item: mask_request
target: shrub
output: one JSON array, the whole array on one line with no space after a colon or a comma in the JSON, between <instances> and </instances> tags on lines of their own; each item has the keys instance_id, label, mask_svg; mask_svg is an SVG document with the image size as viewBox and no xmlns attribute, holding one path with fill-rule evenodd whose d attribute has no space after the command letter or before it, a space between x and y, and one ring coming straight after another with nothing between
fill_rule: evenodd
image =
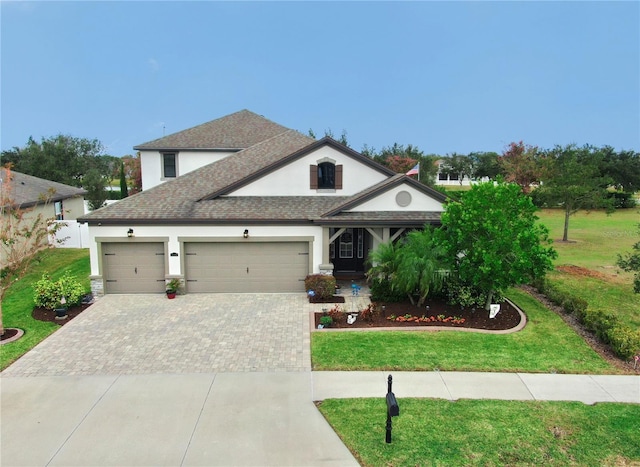
<instances>
[{"instance_id":1,"label":"shrub","mask_svg":"<svg viewBox=\"0 0 640 467\"><path fill-rule=\"evenodd\" d=\"M322 299L330 299L335 293L336 280L334 276L321 274L315 274L309 275L305 278L305 290L314 292L315 297Z\"/></svg>"},{"instance_id":2,"label":"shrub","mask_svg":"<svg viewBox=\"0 0 640 467\"><path fill-rule=\"evenodd\" d=\"M34 302L37 307L43 307L49 309L54 309L62 306L62 299L64 298L66 307L78 305L80 304L85 291L81 283L67 272L60 279L54 281L45 273L42 277L34 286Z\"/></svg>"},{"instance_id":3,"label":"shrub","mask_svg":"<svg viewBox=\"0 0 640 467\"><path fill-rule=\"evenodd\" d=\"M462 307L484 307L487 299L487 292L478 290L472 286L463 284L456 279L450 278L445 285L448 302L453 305L458 305ZM500 303L504 301L504 297L501 291L495 291L492 298L492 303Z\"/></svg>"},{"instance_id":4,"label":"shrub","mask_svg":"<svg viewBox=\"0 0 640 467\"><path fill-rule=\"evenodd\" d=\"M582 298L570 295L567 294L561 304L565 312L573 314L582 322L587 311L588 306L588 302Z\"/></svg>"},{"instance_id":5,"label":"shrub","mask_svg":"<svg viewBox=\"0 0 640 467\"><path fill-rule=\"evenodd\" d=\"M332 321L337 321L341 318L343 317L344 313L343 309L338 305L335 305L327 312L328 316L332 318L334 320Z\"/></svg>"},{"instance_id":6,"label":"shrub","mask_svg":"<svg viewBox=\"0 0 640 467\"><path fill-rule=\"evenodd\" d=\"M373 279L370 286L371 298L372 301L389 302L399 302L404 300L407 298L406 294L392 289L390 281L384 280Z\"/></svg>"},{"instance_id":7,"label":"shrub","mask_svg":"<svg viewBox=\"0 0 640 467\"><path fill-rule=\"evenodd\" d=\"M532 284L550 300L557 305L562 306L564 312L574 314L589 332L593 332L601 342L608 344L618 357L628 359L640 352L640 332L620 323L617 316L588 308L588 302L570 293L561 291L548 280L544 279Z\"/></svg>"},{"instance_id":8,"label":"shrub","mask_svg":"<svg viewBox=\"0 0 640 467\"><path fill-rule=\"evenodd\" d=\"M626 326L618 325L606 331L607 339L613 351L620 357L625 359L629 359L636 355L640 354L640 331L634 330Z\"/></svg>"},{"instance_id":9,"label":"shrub","mask_svg":"<svg viewBox=\"0 0 640 467\"><path fill-rule=\"evenodd\" d=\"M333 319L330 317L332 316L321 316L319 322L324 327L330 327L333 323Z\"/></svg>"},{"instance_id":10,"label":"shrub","mask_svg":"<svg viewBox=\"0 0 640 467\"><path fill-rule=\"evenodd\" d=\"M359 311L359 315L362 320L368 322L372 322L373 318L378 311L377 306L372 303L369 303L369 305L363 309Z\"/></svg>"}]
</instances>

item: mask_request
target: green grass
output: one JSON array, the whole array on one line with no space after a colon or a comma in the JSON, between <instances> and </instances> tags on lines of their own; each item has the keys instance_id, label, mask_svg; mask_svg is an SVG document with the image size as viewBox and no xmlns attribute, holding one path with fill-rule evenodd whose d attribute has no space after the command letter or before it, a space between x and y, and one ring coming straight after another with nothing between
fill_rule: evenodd
<instances>
[{"instance_id":1,"label":"green grass","mask_svg":"<svg viewBox=\"0 0 640 467\"><path fill-rule=\"evenodd\" d=\"M554 247L558 252L558 257L554 264L559 265L570 264L613 275L621 271L615 266L617 255L630 252L633 244L640 240L637 226L640 222L640 211L635 209L616 210L611 216L602 211L581 211L571 216L569 227L569 240L576 243L563 243L555 242ZM538 212L540 220L550 231L550 238L557 240L562 238L564 219L564 211L546 209ZM631 284L631 275L623 275Z\"/></svg>"},{"instance_id":2,"label":"green grass","mask_svg":"<svg viewBox=\"0 0 640 467\"><path fill-rule=\"evenodd\" d=\"M561 290L579 296L587 301L590 309L597 309L617 316L622 322L634 329L640 328L640 296L634 293L632 284L618 284L596 278L584 277L558 272L554 272L549 275L550 280Z\"/></svg>"},{"instance_id":3,"label":"green grass","mask_svg":"<svg viewBox=\"0 0 640 467\"><path fill-rule=\"evenodd\" d=\"M428 332L380 331L329 333L313 332L311 338L312 365L314 370L386 370L427 371L436 369L450 371L482 371L578 373L593 374L619 372L605 361L555 314L544 307L535 299L520 290L513 289L507 294L528 316L528 325L520 332L502 335L461 332Z\"/></svg>"},{"instance_id":4,"label":"green grass","mask_svg":"<svg viewBox=\"0 0 640 467\"><path fill-rule=\"evenodd\" d=\"M601 403L591 406L576 402L461 400L455 402L424 399L399 399L400 415L393 418L392 443L385 443L386 404L384 398L374 399L356 399L324 400L318 408L363 466L501 466L505 465L532 466L544 465L555 466L614 466L637 465L640 460L640 431L637 424L640 419L640 405Z\"/></svg>"},{"instance_id":5,"label":"green grass","mask_svg":"<svg viewBox=\"0 0 640 467\"><path fill-rule=\"evenodd\" d=\"M555 262L556 266L573 265L589 269L596 272L598 277L580 276L561 271L552 272L549 277L560 289L577 295L586 300L590 308L599 310L618 316L622 322L633 328L640 328L640 295L633 293L632 274L621 271L616 265L618 255L631 252L633 244L640 241L637 225L640 221L640 212L636 209L617 210L611 216L601 211L579 212L570 218L569 239L576 243L555 243L554 247L560 255ZM539 213L540 221L550 229L552 238L557 239L562 237L564 214L559 210L544 210Z\"/></svg>"},{"instance_id":6,"label":"green grass","mask_svg":"<svg viewBox=\"0 0 640 467\"><path fill-rule=\"evenodd\" d=\"M7 292L2 303L3 321L5 328L20 328L26 332L20 340L0 346L0 370L4 369L17 359L59 328L56 324L38 321L30 317L34 306L32 285L39 280L44 272L49 273L53 279L59 278L67 270L74 276L78 278L88 291L90 290L89 276L90 272L89 259L89 249L65 249L59 248L47 250L41 253L34 262L30 271L23 279L13 284Z\"/></svg>"}]
</instances>

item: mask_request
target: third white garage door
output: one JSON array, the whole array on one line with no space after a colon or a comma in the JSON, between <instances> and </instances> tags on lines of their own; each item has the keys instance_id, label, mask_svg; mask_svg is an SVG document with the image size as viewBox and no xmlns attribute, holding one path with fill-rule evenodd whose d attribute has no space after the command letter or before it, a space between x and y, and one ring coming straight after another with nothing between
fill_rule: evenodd
<instances>
[{"instance_id":1,"label":"third white garage door","mask_svg":"<svg viewBox=\"0 0 640 467\"><path fill-rule=\"evenodd\" d=\"M196 293L219 293L223 292L244 293L265 293L304 292L304 280L309 270L309 244L305 242L223 243L202 243L184 243L185 259L185 271L187 292Z\"/></svg>"}]
</instances>

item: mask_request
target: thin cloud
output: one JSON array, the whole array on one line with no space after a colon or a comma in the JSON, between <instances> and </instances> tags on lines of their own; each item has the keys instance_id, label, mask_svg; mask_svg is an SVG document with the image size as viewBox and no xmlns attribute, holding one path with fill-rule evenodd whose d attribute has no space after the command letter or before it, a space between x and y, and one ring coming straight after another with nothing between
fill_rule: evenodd
<instances>
[{"instance_id":1,"label":"thin cloud","mask_svg":"<svg viewBox=\"0 0 640 467\"><path fill-rule=\"evenodd\" d=\"M147 61L148 64L151 70L151 71L155 73L159 71L160 67L159 62L154 58L149 58Z\"/></svg>"}]
</instances>

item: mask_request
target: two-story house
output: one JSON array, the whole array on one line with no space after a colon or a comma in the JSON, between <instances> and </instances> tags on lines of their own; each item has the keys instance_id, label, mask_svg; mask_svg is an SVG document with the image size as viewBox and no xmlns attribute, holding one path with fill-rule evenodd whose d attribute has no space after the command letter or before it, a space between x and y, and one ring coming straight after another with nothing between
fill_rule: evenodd
<instances>
[{"instance_id":1,"label":"two-story house","mask_svg":"<svg viewBox=\"0 0 640 467\"><path fill-rule=\"evenodd\" d=\"M142 192L84 216L80 221L89 223L93 293L142 293L163 292L166 280L177 277L184 280L187 293L210 292L303 292L305 276L311 273L343 274L364 273L368 252L383 242L393 241L407 230L439 223L446 196L404 175L397 174L330 138L316 140L244 110L225 117L137 146L141 154L143 185Z\"/></svg>"}]
</instances>

